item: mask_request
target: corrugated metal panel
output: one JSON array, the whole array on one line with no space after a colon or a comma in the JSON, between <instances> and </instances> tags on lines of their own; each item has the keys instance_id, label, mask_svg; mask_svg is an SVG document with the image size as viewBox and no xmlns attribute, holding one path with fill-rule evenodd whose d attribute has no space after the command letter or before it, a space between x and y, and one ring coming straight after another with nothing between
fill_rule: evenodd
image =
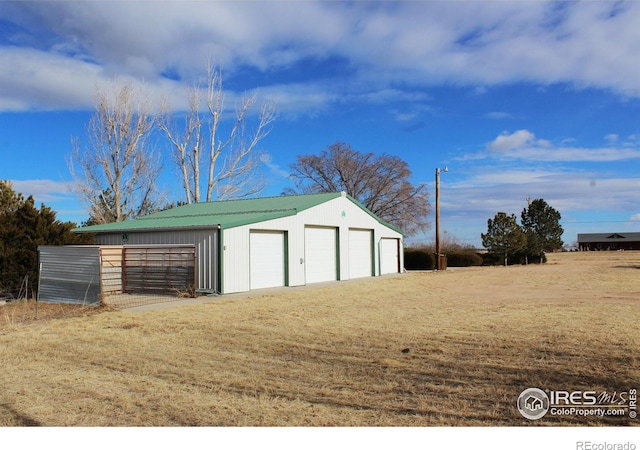
<instances>
[{"instance_id":1,"label":"corrugated metal panel","mask_svg":"<svg viewBox=\"0 0 640 450\"><path fill-rule=\"evenodd\" d=\"M96 239L97 243L101 245L182 245L191 244L195 245L197 266L196 271L196 285L198 289L215 292L219 290L218 279L218 230L213 228L208 230L173 230L148 232L97 234Z\"/></svg>"},{"instance_id":2,"label":"corrugated metal panel","mask_svg":"<svg viewBox=\"0 0 640 450\"><path fill-rule=\"evenodd\" d=\"M43 302L59 303L99 304L101 300L100 279L100 249L96 247L50 246L39 246L39 258L41 266L39 300Z\"/></svg>"}]
</instances>

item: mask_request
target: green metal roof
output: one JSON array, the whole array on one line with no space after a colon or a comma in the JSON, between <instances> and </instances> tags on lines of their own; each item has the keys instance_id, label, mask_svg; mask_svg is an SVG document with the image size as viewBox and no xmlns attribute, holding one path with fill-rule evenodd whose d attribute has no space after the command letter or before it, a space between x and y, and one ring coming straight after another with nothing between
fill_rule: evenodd
<instances>
[{"instance_id":1,"label":"green metal roof","mask_svg":"<svg viewBox=\"0 0 640 450\"><path fill-rule=\"evenodd\" d=\"M197 203L182 206L154 213L134 220L76 228L72 231L81 233L85 232L92 233L128 232L167 229L209 228L214 227L224 229L295 215L299 212L342 196L341 192L326 193L284 196ZM401 233L402 231L380 219L351 196L345 196L379 222Z\"/></svg>"},{"instance_id":2,"label":"green metal roof","mask_svg":"<svg viewBox=\"0 0 640 450\"><path fill-rule=\"evenodd\" d=\"M295 215L299 212L341 196L341 192L315 194L271 197L198 203L186 205L154 213L134 220L76 228L73 232L84 232L99 233L137 231L172 228L196 228L219 227L225 229L273 219Z\"/></svg>"}]
</instances>

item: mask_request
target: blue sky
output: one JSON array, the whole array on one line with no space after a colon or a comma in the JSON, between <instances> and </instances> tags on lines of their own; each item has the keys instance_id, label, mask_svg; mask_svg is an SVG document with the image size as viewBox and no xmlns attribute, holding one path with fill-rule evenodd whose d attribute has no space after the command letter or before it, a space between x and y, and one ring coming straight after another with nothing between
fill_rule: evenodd
<instances>
[{"instance_id":1,"label":"blue sky","mask_svg":"<svg viewBox=\"0 0 640 450\"><path fill-rule=\"evenodd\" d=\"M59 219L80 222L88 215L70 190L71 178L67 165L72 137L84 139L96 89L117 77L142 88L157 103L165 96L177 111L186 104L185 88L204 73L208 59L223 65L226 105L231 109L242 93L256 89L260 98L277 101L278 119L259 149L268 155L264 168L268 185L263 195L278 195L291 184L286 176L297 155L315 153L340 140L360 151L398 155L409 163L415 183L427 183L433 204L435 168L450 168L441 178L441 225L448 235L480 247L480 233L486 232L487 220L500 211L519 215L529 199L541 198L561 212L565 243L571 244L581 232L640 231L640 2L454 1L371 2L259 1L191 1L3 2L0 11L0 179L12 180L15 189L57 210ZM179 183L166 146L159 140L157 149L164 154L164 169L157 179L163 190L177 198ZM433 241L433 229L412 241Z\"/></svg>"}]
</instances>

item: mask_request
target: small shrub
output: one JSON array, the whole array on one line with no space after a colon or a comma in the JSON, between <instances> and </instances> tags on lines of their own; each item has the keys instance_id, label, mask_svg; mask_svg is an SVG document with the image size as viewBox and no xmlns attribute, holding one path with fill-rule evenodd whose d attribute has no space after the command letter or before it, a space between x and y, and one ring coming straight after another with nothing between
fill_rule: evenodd
<instances>
[{"instance_id":1,"label":"small shrub","mask_svg":"<svg viewBox=\"0 0 640 450\"><path fill-rule=\"evenodd\" d=\"M546 255L529 255L525 252L519 252L508 257L508 261L507 263L509 266L514 265L537 264L546 262ZM487 266L500 266L504 265L504 257L505 256L491 253L481 254L483 260L482 265Z\"/></svg>"},{"instance_id":2,"label":"small shrub","mask_svg":"<svg viewBox=\"0 0 640 450\"><path fill-rule=\"evenodd\" d=\"M175 292L178 298L196 298L200 295L194 285L188 285L186 288L182 289L173 289L173 292Z\"/></svg>"},{"instance_id":3,"label":"small shrub","mask_svg":"<svg viewBox=\"0 0 640 450\"><path fill-rule=\"evenodd\" d=\"M481 266L483 263L483 258L479 254L470 252L451 252L446 254L447 258L447 266L452 267L458 267Z\"/></svg>"},{"instance_id":4,"label":"small shrub","mask_svg":"<svg viewBox=\"0 0 640 450\"><path fill-rule=\"evenodd\" d=\"M426 250L406 249L404 253L404 265L407 270L433 270L435 267L435 255L430 252Z\"/></svg>"},{"instance_id":5,"label":"small shrub","mask_svg":"<svg viewBox=\"0 0 640 450\"><path fill-rule=\"evenodd\" d=\"M484 266L493 266L504 265L504 256L493 253L487 253L480 255L483 261L482 264Z\"/></svg>"}]
</instances>

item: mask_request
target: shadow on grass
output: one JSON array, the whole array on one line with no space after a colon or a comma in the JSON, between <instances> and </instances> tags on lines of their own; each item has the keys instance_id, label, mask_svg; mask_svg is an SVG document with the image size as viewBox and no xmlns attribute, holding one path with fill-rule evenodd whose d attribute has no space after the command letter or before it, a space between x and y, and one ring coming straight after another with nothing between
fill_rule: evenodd
<instances>
[{"instance_id":1,"label":"shadow on grass","mask_svg":"<svg viewBox=\"0 0 640 450\"><path fill-rule=\"evenodd\" d=\"M42 423L24 414L17 411L11 406L5 403L0 403L0 411L5 411L2 413L3 421L8 420L6 421L10 422L16 421L12 426L30 427L42 426Z\"/></svg>"}]
</instances>

